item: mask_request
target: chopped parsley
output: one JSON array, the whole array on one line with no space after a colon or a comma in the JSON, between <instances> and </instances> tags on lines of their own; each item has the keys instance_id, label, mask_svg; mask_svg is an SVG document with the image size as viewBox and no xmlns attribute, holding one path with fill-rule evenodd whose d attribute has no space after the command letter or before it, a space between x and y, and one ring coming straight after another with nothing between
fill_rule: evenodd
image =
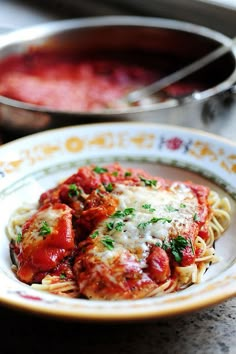
<instances>
[{"instance_id":1,"label":"chopped parsley","mask_svg":"<svg viewBox=\"0 0 236 354\"><path fill-rule=\"evenodd\" d=\"M94 172L100 174L107 172L109 171L105 168L97 166L96 165L93 169Z\"/></svg>"},{"instance_id":2,"label":"chopped parsley","mask_svg":"<svg viewBox=\"0 0 236 354\"><path fill-rule=\"evenodd\" d=\"M199 220L199 216L196 212L193 216L193 220L195 221L199 221L200 219Z\"/></svg>"},{"instance_id":3,"label":"chopped parsley","mask_svg":"<svg viewBox=\"0 0 236 354\"><path fill-rule=\"evenodd\" d=\"M118 176L118 171L114 171L113 173L112 171L112 175L116 177Z\"/></svg>"},{"instance_id":4,"label":"chopped parsley","mask_svg":"<svg viewBox=\"0 0 236 354\"><path fill-rule=\"evenodd\" d=\"M186 208L186 204L182 203L180 204L180 208Z\"/></svg>"},{"instance_id":5,"label":"chopped parsley","mask_svg":"<svg viewBox=\"0 0 236 354\"><path fill-rule=\"evenodd\" d=\"M66 274L65 273L61 273L59 276L60 280L62 280L66 279Z\"/></svg>"},{"instance_id":6,"label":"chopped parsley","mask_svg":"<svg viewBox=\"0 0 236 354\"><path fill-rule=\"evenodd\" d=\"M135 209L136 208L128 208L124 209L122 212L122 210L118 210L112 215L110 216L113 218L122 218L130 215L134 215Z\"/></svg>"},{"instance_id":7,"label":"chopped parsley","mask_svg":"<svg viewBox=\"0 0 236 354\"><path fill-rule=\"evenodd\" d=\"M165 250L171 249L170 250L176 262L180 263L182 259L182 251L188 246L189 242L185 238L180 235L179 234L176 238L172 239L168 242L163 242L162 247Z\"/></svg>"},{"instance_id":8,"label":"chopped parsley","mask_svg":"<svg viewBox=\"0 0 236 354\"><path fill-rule=\"evenodd\" d=\"M138 225L137 227L142 229L146 228L149 224L157 223L158 221L162 221L164 223L168 222L169 223L173 220L168 218L162 217L159 218L155 217L146 222L143 222L139 224Z\"/></svg>"},{"instance_id":9,"label":"chopped parsley","mask_svg":"<svg viewBox=\"0 0 236 354\"><path fill-rule=\"evenodd\" d=\"M114 228L115 228L116 231L122 231L123 228L125 224L123 222L119 222L117 223L116 223Z\"/></svg>"},{"instance_id":10,"label":"chopped parsley","mask_svg":"<svg viewBox=\"0 0 236 354\"><path fill-rule=\"evenodd\" d=\"M90 238L92 238L93 239L97 237L99 233L98 230L94 231L90 236Z\"/></svg>"},{"instance_id":11,"label":"chopped parsley","mask_svg":"<svg viewBox=\"0 0 236 354\"><path fill-rule=\"evenodd\" d=\"M104 187L107 192L112 192L113 191L113 187L112 183L107 183L109 184L104 184Z\"/></svg>"},{"instance_id":12,"label":"chopped parsley","mask_svg":"<svg viewBox=\"0 0 236 354\"><path fill-rule=\"evenodd\" d=\"M107 229L109 230L113 230L114 226L114 222L108 222L110 223L106 223Z\"/></svg>"},{"instance_id":13,"label":"chopped parsley","mask_svg":"<svg viewBox=\"0 0 236 354\"><path fill-rule=\"evenodd\" d=\"M151 223L155 223L159 221L163 221L163 223L167 223L165 222L169 223L173 220L172 219L164 217L158 217L160 218L155 217L150 220Z\"/></svg>"},{"instance_id":14,"label":"chopped parsley","mask_svg":"<svg viewBox=\"0 0 236 354\"><path fill-rule=\"evenodd\" d=\"M124 175L126 177L132 176L132 173L130 171L126 171Z\"/></svg>"},{"instance_id":15,"label":"chopped parsley","mask_svg":"<svg viewBox=\"0 0 236 354\"><path fill-rule=\"evenodd\" d=\"M46 235L51 233L51 229L46 221L42 221L42 223L39 231L39 235L43 236L47 236Z\"/></svg>"},{"instance_id":16,"label":"chopped parsley","mask_svg":"<svg viewBox=\"0 0 236 354\"><path fill-rule=\"evenodd\" d=\"M116 241L108 236L105 236L105 237L101 239L102 244L109 250L112 250L114 247L114 242Z\"/></svg>"},{"instance_id":17,"label":"chopped parsley","mask_svg":"<svg viewBox=\"0 0 236 354\"><path fill-rule=\"evenodd\" d=\"M149 221L145 222L139 223L137 227L140 229L144 229L152 222Z\"/></svg>"},{"instance_id":18,"label":"chopped parsley","mask_svg":"<svg viewBox=\"0 0 236 354\"><path fill-rule=\"evenodd\" d=\"M111 230L122 231L125 224L123 224L125 223L121 221L116 223L114 222L110 222L106 224L108 230L111 231Z\"/></svg>"},{"instance_id":19,"label":"chopped parsley","mask_svg":"<svg viewBox=\"0 0 236 354\"><path fill-rule=\"evenodd\" d=\"M121 232L122 231L124 226L125 226L125 223L122 221L113 221L115 222L110 222L106 223L107 230L109 231L113 230Z\"/></svg>"},{"instance_id":20,"label":"chopped parsley","mask_svg":"<svg viewBox=\"0 0 236 354\"><path fill-rule=\"evenodd\" d=\"M22 241L22 232L19 232L17 233L16 242L19 243Z\"/></svg>"},{"instance_id":21,"label":"chopped parsley","mask_svg":"<svg viewBox=\"0 0 236 354\"><path fill-rule=\"evenodd\" d=\"M157 209L153 208L152 208L151 204L144 204L143 203L142 208L147 210L151 212L153 212Z\"/></svg>"},{"instance_id":22,"label":"chopped parsley","mask_svg":"<svg viewBox=\"0 0 236 354\"><path fill-rule=\"evenodd\" d=\"M80 191L77 186L76 184L70 184L69 186L69 190L68 194L70 198L71 197L78 196L80 192Z\"/></svg>"},{"instance_id":23,"label":"chopped parsley","mask_svg":"<svg viewBox=\"0 0 236 354\"><path fill-rule=\"evenodd\" d=\"M102 198L104 198L104 194L102 192L98 187L96 190L97 195L98 195Z\"/></svg>"},{"instance_id":24,"label":"chopped parsley","mask_svg":"<svg viewBox=\"0 0 236 354\"><path fill-rule=\"evenodd\" d=\"M172 212L179 211L179 209L175 208L174 207L170 205L166 205L166 209L168 212Z\"/></svg>"},{"instance_id":25,"label":"chopped parsley","mask_svg":"<svg viewBox=\"0 0 236 354\"><path fill-rule=\"evenodd\" d=\"M123 211L119 210L118 210L113 214L110 216L113 218L121 218L125 216Z\"/></svg>"},{"instance_id":26,"label":"chopped parsley","mask_svg":"<svg viewBox=\"0 0 236 354\"><path fill-rule=\"evenodd\" d=\"M142 182L144 182L145 186L149 186L152 187L157 185L157 180L153 180L145 179L145 178L141 176L139 177Z\"/></svg>"},{"instance_id":27,"label":"chopped parsley","mask_svg":"<svg viewBox=\"0 0 236 354\"><path fill-rule=\"evenodd\" d=\"M195 252L192 240L190 238L189 241L191 248L193 254L195 254Z\"/></svg>"},{"instance_id":28,"label":"chopped parsley","mask_svg":"<svg viewBox=\"0 0 236 354\"><path fill-rule=\"evenodd\" d=\"M160 247L162 246L162 243L159 239L155 244L155 246Z\"/></svg>"}]
</instances>

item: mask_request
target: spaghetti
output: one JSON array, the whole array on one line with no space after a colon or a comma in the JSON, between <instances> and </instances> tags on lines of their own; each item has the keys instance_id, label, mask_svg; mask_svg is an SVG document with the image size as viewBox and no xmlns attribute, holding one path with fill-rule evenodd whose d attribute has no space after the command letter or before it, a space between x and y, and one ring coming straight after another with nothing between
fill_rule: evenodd
<instances>
[{"instance_id":1,"label":"spaghetti","mask_svg":"<svg viewBox=\"0 0 236 354\"><path fill-rule=\"evenodd\" d=\"M65 296L107 300L134 299L155 296L180 290L200 281L207 268L218 260L213 244L224 232L230 224L230 204L228 198L221 198L219 194L204 186L190 182L172 181L159 177L154 177L139 169L124 168L117 163L106 167L94 166L85 166L54 188L46 191L40 196L38 205L26 205L17 209L11 216L7 229L10 240L10 249L16 275L22 281L37 289Z\"/></svg>"}]
</instances>

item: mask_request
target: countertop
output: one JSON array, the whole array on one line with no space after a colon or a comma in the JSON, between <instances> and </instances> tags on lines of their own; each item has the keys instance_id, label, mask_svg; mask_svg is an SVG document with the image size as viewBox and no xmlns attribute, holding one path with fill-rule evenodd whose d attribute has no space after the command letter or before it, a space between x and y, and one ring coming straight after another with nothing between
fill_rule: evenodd
<instances>
[{"instance_id":1,"label":"countertop","mask_svg":"<svg viewBox=\"0 0 236 354\"><path fill-rule=\"evenodd\" d=\"M23 353L38 354L56 353L61 354L77 353L86 354L158 354L236 354L236 300L230 300L210 309L203 310L192 314L179 317L173 319L143 323L115 324L98 324L70 322L30 316L30 315L0 308L1 324L1 341L0 350L1 354L11 354L22 351Z\"/></svg>"},{"instance_id":2,"label":"countertop","mask_svg":"<svg viewBox=\"0 0 236 354\"><path fill-rule=\"evenodd\" d=\"M61 353L66 354L74 352L86 354L98 353L149 354L159 353L164 354L217 354L226 353L232 354L236 353L236 298L234 298L209 308L179 317L157 321L138 323L123 323L118 324L112 323L108 324L72 322L24 313L14 309L10 309L0 306L1 334L0 354L12 354L18 352L37 354L46 353ZM30 5L30 2L18 1L0 0L0 22L2 27L20 27L55 19L69 17L61 6L59 13L55 13L50 7L46 10L37 6Z\"/></svg>"}]
</instances>

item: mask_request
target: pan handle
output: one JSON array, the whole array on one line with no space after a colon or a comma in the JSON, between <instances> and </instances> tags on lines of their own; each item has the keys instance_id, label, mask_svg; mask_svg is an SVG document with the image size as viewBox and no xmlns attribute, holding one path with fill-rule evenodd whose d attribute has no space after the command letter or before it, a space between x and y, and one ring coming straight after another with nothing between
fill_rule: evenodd
<instances>
[{"instance_id":1,"label":"pan handle","mask_svg":"<svg viewBox=\"0 0 236 354\"><path fill-rule=\"evenodd\" d=\"M236 95L236 83L232 86L231 90L234 95ZM236 100L236 97L235 98Z\"/></svg>"},{"instance_id":2,"label":"pan handle","mask_svg":"<svg viewBox=\"0 0 236 354\"><path fill-rule=\"evenodd\" d=\"M233 107L235 106L236 102L236 84L234 84L231 88L225 91L211 97L203 104L201 115L203 120L205 124L209 124L214 122L220 116L222 116L230 112Z\"/></svg>"}]
</instances>

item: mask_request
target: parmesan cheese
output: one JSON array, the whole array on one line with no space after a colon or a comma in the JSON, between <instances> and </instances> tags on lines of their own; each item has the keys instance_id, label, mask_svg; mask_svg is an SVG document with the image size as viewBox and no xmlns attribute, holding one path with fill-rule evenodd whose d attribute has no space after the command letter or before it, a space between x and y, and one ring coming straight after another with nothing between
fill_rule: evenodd
<instances>
[{"instance_id":1,"label":"parmesan cheese","mask_svg":"<svg viewBox=\"0 0 236 354\"><path fill-rule=\"evenodd\" d=\"M135 255L142 267L146 267L145 261L151 246L157 244L161 245L164 241L168 242L170 237L176 237L186 230L190 228L193 222L193 217L198 209L198 200L189 187L183 184L179 183L167 189L159 189L154 187L140 186L129 186L121 184L116 185L112 193L117 198L118 202L117 210L121 211L120 215L112 215L107 219L99 224L97 228L99 237L108 236L115 240L113 250L108 252L107 250L101 251L100 257L105 261L114 256L116 252L120 252L120 246L128 250ZM122 212L130 209L134 209L132 213L123 216Z\"/></svg>"}]
</instances>

